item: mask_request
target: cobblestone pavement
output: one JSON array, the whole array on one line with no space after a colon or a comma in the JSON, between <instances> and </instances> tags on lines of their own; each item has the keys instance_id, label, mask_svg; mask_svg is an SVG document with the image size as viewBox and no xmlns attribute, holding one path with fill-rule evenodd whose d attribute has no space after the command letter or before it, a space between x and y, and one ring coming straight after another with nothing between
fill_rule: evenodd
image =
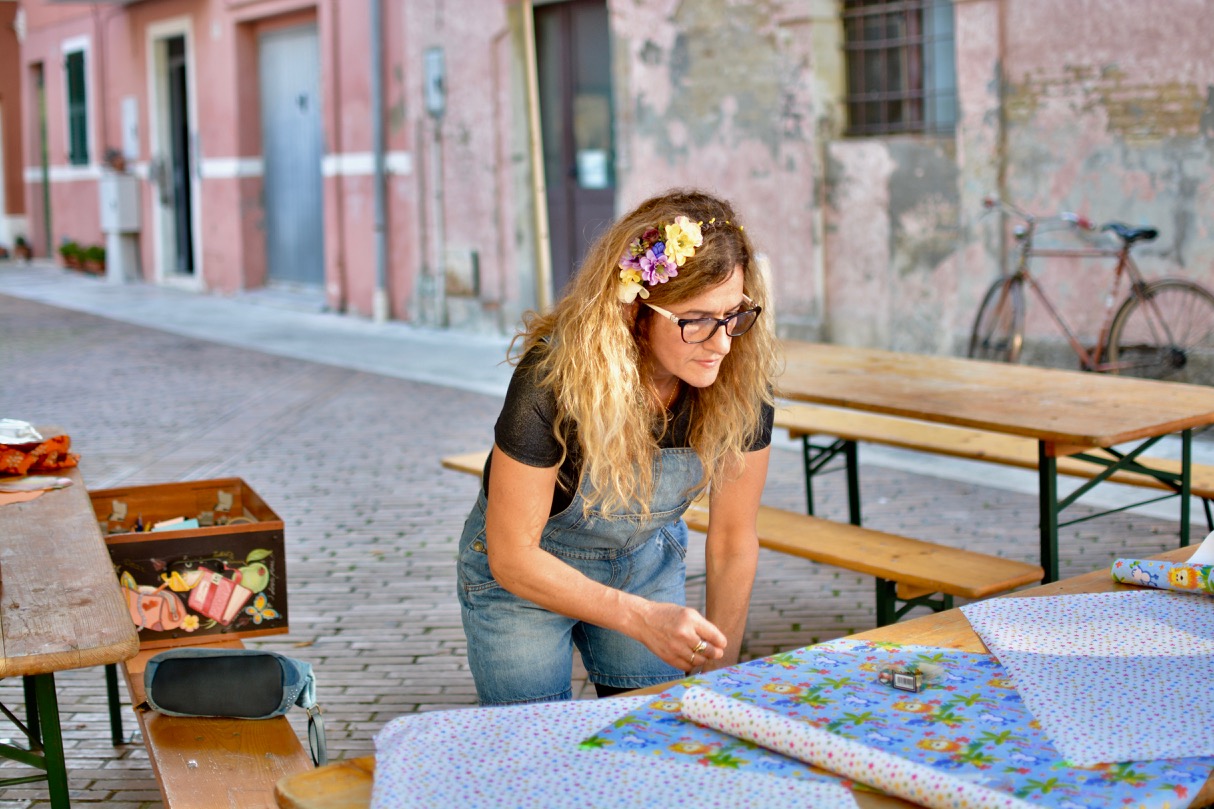
<instances>
[{"instance_id":1,"label":"cobblestone pavement","mask_svg":"<svg viewBox=\"0 0 1214 809\"><path fill-rule=\"evenodd\" d=\"M315 666L333 760L370 753L377 730L398 714L470 706L475 700L453 586L456 539L478 484L473 478L440 469L441 455L489 448L500 397L253 351L0 295L0 415L61 426L71 435L89 488L231 476L242 477L286 522L292 631L253 644L306 659ZM985 485L981 478L960 482L866 464L862 475L866 525L1029 561L1037 549L1035 497ZM874 626L872 579L763 552L744 645L748 659L828 639ZM142 745L110 746L101 669L89 669L57 675L73 802L120 808L161 806L157 789ZM1062 530L1062 575L1092 570L1121 553L1149 554L1174 546L1175 522L1123 512ZM783 438L777 446L764 499L773 506L804 507L799 457ZM47 806L45 787L30 784L0 791L0 808ZM824 515L843 519L847 505L840 475L830 475L818 487ZM0 701L11 707L23 701L19 681L0 682ZM699 547L688 556L692 573L703 569ZM589 693L579 672L580 694Z\"/></svg>"}]
</instances>

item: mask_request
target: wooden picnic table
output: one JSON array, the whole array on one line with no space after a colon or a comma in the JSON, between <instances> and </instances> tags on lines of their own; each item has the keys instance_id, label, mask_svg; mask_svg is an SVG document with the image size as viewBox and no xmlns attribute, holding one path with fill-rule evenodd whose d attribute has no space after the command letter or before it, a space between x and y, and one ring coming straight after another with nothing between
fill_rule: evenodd
<instances>
[{"instance_id":1,"label":"wooden picnic table","mask_svg":"<svg viewBox=\"0 0 1214 809\"><path fill-rule=\"evenodd\" d=\"M1180 543L1187 546L1189 539L1192 429L1214 424L1214 387L1115 376L787 340L782 345L787 366L777 382L779 395L790 399L1031 438L1038 442L1040 553L1046 583L1058 579L1058 535L1060 513L1118 469L1147 472L1168 481L1180 499ZM1088 450L1113 448L1134 442L1138 445L1123 452L1125 458L1066 497L1059 498L1057 458L1075 455L1104 462L1086 454ZM1181 435L1182 455L1179 472L1152 469L1138 463L1138 455L1165 435Z\"/></svg>"},{"instance_id":2,"label":"wooden picnic table","mask_svg":"<svg viewBox=\"0 0 1214 809\"><path fill-rule=\"evenodd\" d=\"M276 796L281 809L367 809L370 803L375 767L375 756L363 756L286 777L277 783ZM989 652L959 609L952 609L857 634L851 638L947 648L979 653ZM1131 590L1135 588L1113 582L1109 569L1103 568L1097 571L1001 597L1026 597ZM855 796L858 804L865 809L902 809L915 806L898 798L859 792ZM1214 803L1214 776L1210 777L1190 806L1199 807ZM1179 561L1191 555L1191 549L1178 548L1151 558ZM659 693L671 685L665 684L630 693Z\"/></svg>"},{"instance_id":3,"label":"wooden picnic table","mask_svg":"<svg viewBox=\"0 0 1214 809\"><path fill-rule=\"evenodd\" d=\"M55 672L115 663L131 658L138 652L139 640L113 569L91 502L77 468L51 473L73 480L70 487L45 492L32 501L0 505L0 677L23 676L32 745L41 740L43 755L4 745L0 755L45 769L53 808L64 809L70 804L54 677ZM38 428L46 436L58 434L53 428ZM116 691L115 679L109 684Z\"/></svg>"}]
</instances>

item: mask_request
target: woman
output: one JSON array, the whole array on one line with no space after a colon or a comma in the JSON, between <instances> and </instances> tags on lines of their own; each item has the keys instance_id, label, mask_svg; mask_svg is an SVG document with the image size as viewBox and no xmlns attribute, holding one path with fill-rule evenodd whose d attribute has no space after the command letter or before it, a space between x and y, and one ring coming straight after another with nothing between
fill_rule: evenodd
<instances>
[{"instance_id":1,"label":"woman","mask_svg":"<svg viewBox=\"0 0 1214 809\"><path fill-rule=\"evenodd\" d=\"M672 680L691 670L737 662L757 559L756 515L767 470L772 419L773 329L761 315L768 293L746 236L728 202L703 193L679 191L650 199L617 221L596 243L552 313L528 318L521 336L523 356L510 385L479 495L461 536L458 570L459 592L470 663L482 705L571 699L572 649L577 646L599 697ZM681 518L693 498L708 486L712 519L706 545L707 584L706 615L684 606L686 527Z\"/></svg>"}]
</instances>

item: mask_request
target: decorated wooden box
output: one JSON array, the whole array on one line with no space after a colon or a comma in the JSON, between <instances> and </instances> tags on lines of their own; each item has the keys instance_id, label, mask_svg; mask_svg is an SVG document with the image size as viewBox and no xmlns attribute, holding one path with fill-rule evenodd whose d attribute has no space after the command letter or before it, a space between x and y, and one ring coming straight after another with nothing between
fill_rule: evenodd
<instances>
[{"instance_id":1,"label":"decorated wooden box","mask_svg":"<svg viewBox=\"0 0 1214 809\"><path fill-rule=\"evenodd\" d=\"M89 494L143 648L199 644L234 636L246 637L288 632L287 583L283 521L242 479L230 478L93 491Z\"/></svg>"}]
</instances>

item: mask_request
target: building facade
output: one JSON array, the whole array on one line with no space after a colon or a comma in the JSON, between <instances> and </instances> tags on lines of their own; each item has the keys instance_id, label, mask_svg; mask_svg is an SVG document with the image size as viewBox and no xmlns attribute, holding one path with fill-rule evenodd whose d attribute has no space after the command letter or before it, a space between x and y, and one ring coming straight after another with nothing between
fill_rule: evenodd
<instances>
[{"instance_id":1,"label":"building facade","mask_svg":"<svg viewBox=\"0 0 1214 809\"><path fill-rule=\"evenodd\" d=\"M1140 252L1148 274L1178 273L1214 285L1214 57L1200 33L1204 0L1159 0L1145 16L1131 0L557 0L23 0L0 3L0 73L0 115L4 173L6 223L46 254L63 242L105 243L127 277L225 294L269 286L303 290L334 311L440 327L510 332L525 310L550 304L602 223L649 195L674 186L700 186L732 198L773 274L777 323L785 335L928 353L961 353L979 300L1012 247L1007 220L982 215L984 196L1001 196L1034 211L1074 210L1095 219L1159 226L1162 236ZM1097 323L1105 274L1059 262L1049 277L1059 305L1085 329ZM1030 313L1029 334L1051 334L1051 326Z\"/></svg>"}]
</instances>

